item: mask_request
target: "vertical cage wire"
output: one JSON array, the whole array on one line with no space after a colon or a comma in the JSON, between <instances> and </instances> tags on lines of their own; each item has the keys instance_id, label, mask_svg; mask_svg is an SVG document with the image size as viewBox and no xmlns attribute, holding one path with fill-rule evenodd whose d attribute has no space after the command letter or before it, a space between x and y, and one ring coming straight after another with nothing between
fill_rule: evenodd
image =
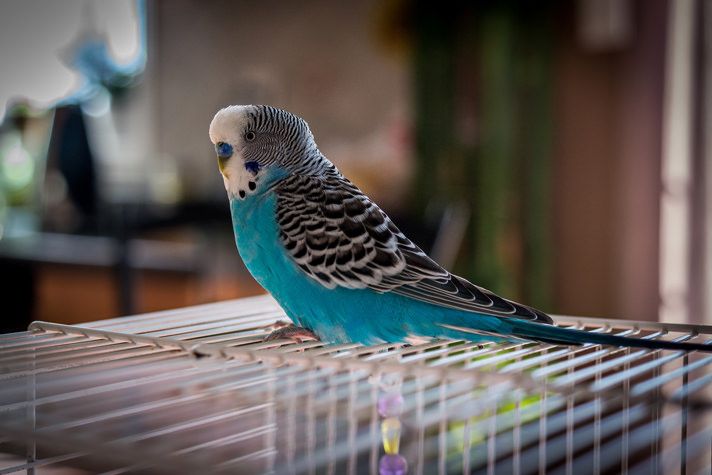
<instances>
[{"instance_id":1,"label":"vertical cage wire","mask_svg":"<svg viewBox=\"0 0 712 475\"><path fill-rule=\"evenodd\" d=\"M367 347L356 344L329 345L319 342L262 341L271 323L285 317L272 298L261 297L72 326L35 322L29 331L0 336L0 473L27 472L51 466L72 466L93 471L171 473L374 473L393 463L410 473L709 473L712 456L712 356L698 352L658 351L588 345L569 347L532 343L473 344L461 341L437 340L414 345L384 344ZM712 334L709 327L558 317L556 324L640 338L703 342Z\"/></svg>"}]
</instances>

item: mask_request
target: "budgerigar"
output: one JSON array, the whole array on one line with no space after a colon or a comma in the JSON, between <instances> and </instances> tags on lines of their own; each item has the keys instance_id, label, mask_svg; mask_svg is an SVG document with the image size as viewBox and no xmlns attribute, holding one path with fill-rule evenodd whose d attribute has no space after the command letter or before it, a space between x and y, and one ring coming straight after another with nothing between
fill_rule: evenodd
<instances>
[{"instance_id":1,"label":"budgerigar","mask_svg":"<svg viewBox=\"0 0 712 475\"><path fill-rule=\"evenodd\" d=\"M475 341L510 341L533 340L558 344L590 343L655 348L710 351L711 345L637 339L556 327L549 316L535 309L510 301L449 272L435 262L401 232L384 212L353 184L319 151L307 123L295 115L271 106L227 106L216 114L210 125L209 134L217 152L219 168L228 194L237 247L246 266L257 281L275 298L295 324L278 329L273 335L298 339L318 338L330 342L408 342L410 338L445 337Z\"/></svg>"}]
</instances>

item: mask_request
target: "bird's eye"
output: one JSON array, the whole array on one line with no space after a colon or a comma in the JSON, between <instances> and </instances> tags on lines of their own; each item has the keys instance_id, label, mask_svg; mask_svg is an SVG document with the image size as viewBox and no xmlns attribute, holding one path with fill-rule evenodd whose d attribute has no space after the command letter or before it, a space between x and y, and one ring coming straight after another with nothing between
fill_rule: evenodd
<instances>
[{"instance_id":1,"label":"bird's eye","mask_svg":"<svg viewBox=\"0 0 712 475\"><path fill-rule=\"evenodd\" d=\"M253 141L255 138L255 133L251 131L248 131L245 135L245 140L249 142Z\"/></svg>"}]
</instances>

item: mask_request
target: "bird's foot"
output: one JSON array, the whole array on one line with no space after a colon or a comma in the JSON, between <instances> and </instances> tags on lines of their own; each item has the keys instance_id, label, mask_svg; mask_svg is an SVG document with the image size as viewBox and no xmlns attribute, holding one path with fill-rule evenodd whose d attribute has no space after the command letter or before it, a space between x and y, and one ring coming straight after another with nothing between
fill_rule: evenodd
<instances>
[{"instance_id":1,"label":"bird's foot","mask_svg":"<svg viewBox=\"0 0 712 475\"><path fill-rule=\"evenodd\" d=\"M268 327L273 330L263 341L272 341L282 339L292 340L297 343L302 343L306 341L321 341L315 333L308 329L296 326L291 323L284 321L279 321Z\"/></svg>"}]
</instances>

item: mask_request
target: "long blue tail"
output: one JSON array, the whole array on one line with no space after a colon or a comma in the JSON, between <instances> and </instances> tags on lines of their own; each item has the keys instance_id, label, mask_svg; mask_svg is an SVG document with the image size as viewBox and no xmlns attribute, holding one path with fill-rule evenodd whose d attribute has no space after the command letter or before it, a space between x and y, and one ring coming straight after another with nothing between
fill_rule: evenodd
<instances>
[{"instance_id":1,"label":"long blue tail","mask_svg":"<svg viewBox=\"0 0 712 475\"><path fill-rule=\"evenodd\" d=\"M579 345L587 343L626 347L633 347L651 349L660 349L686 351L695 351L712 352L712 344L691 343L633 338L559 327L551 325L508 318L501 318L503 326L508 326L512 336L522 339L532 340L559 345ZM481 332L467 328L448 326L450 330L458 330L463 336L471 333L481 339Z\"/></svg>"}]
</instances>

